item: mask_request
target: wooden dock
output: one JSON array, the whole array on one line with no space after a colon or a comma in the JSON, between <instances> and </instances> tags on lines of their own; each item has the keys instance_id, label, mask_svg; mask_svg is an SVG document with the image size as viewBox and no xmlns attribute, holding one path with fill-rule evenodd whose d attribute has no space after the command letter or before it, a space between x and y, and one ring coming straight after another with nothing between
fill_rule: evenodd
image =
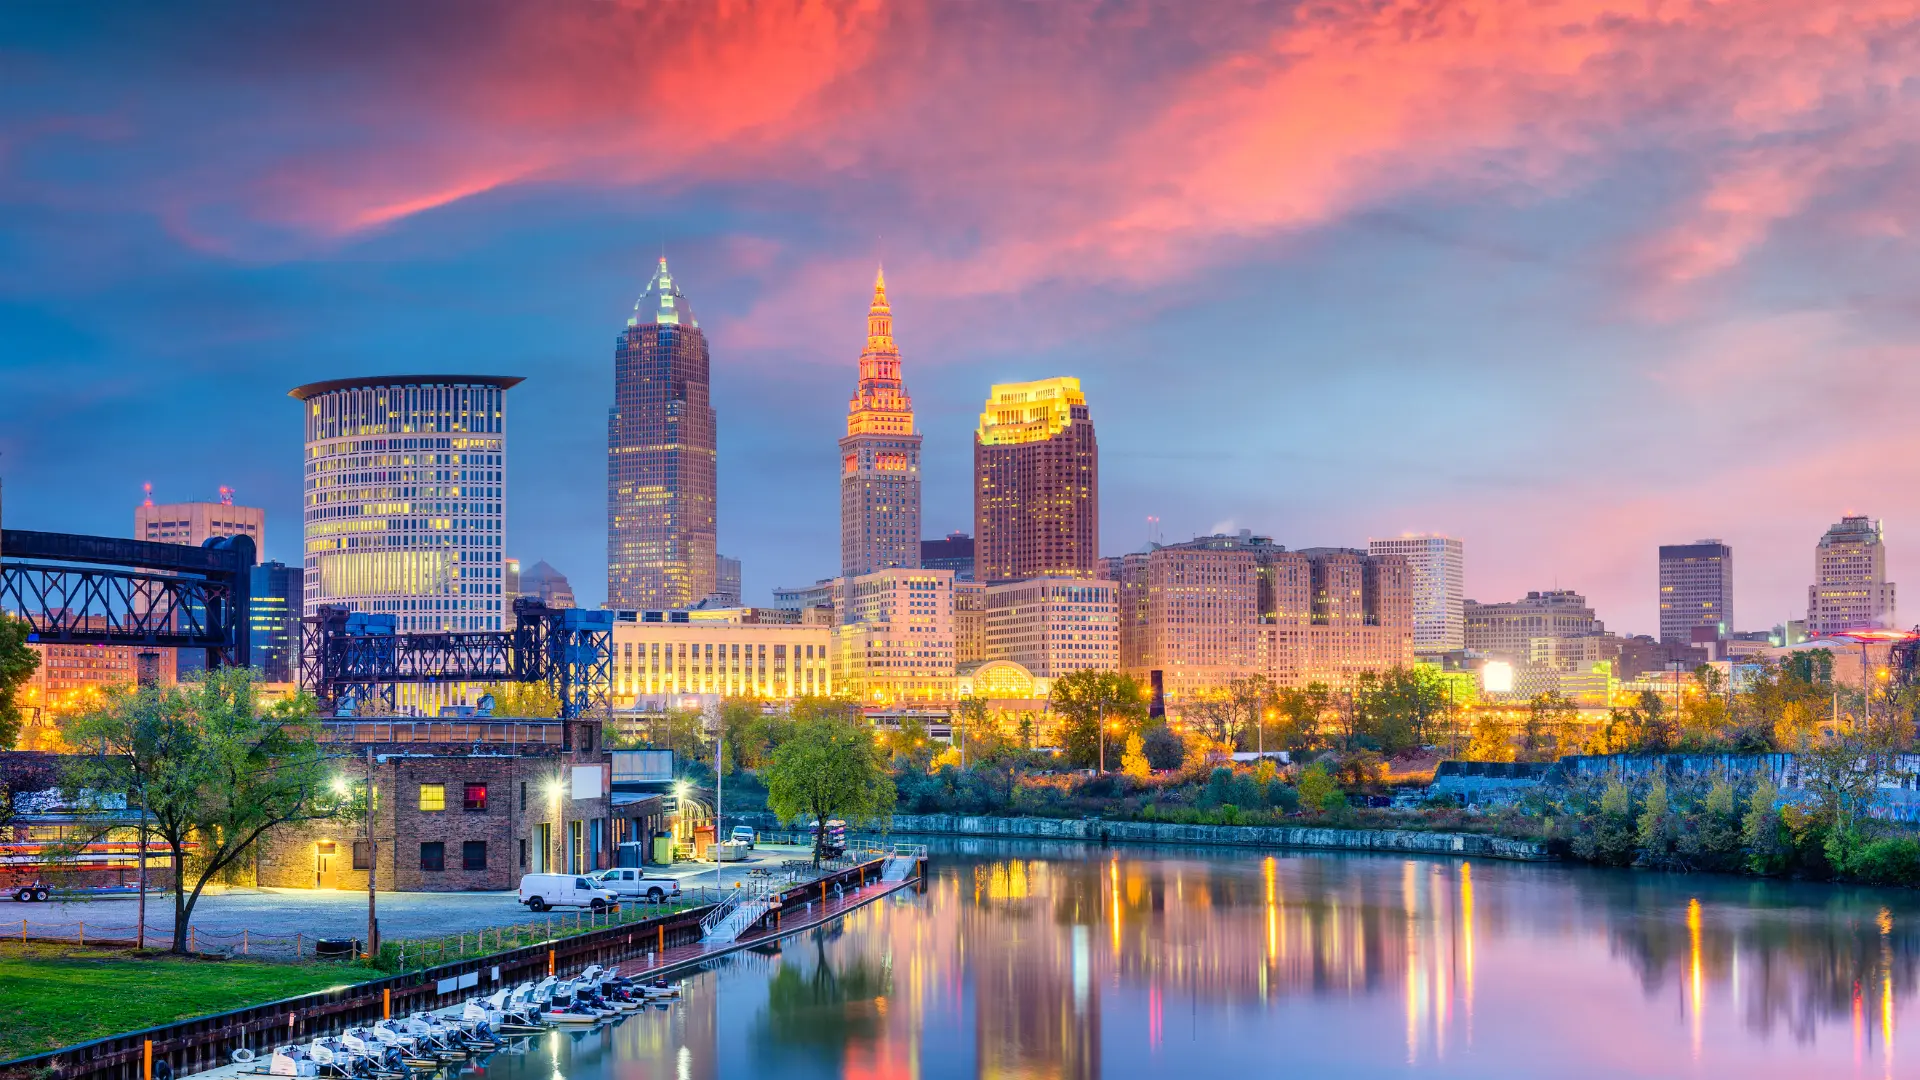
<instances>
[{"instance_id":1,"label":"wooden dock","mask_svg":"<svg viewBox=\"0 0 1920 1080\"><path fill-rule=\"evenodd\" d=\"M878 881L846 890L843 894L804 904L791 904L773 913L761 926L744 932L734 941L722 943L698 941L673 947L617 964L616 970L623 976L649 979L674 975L712 959L815 928L902 889L918 884L917 877L898 881Z\"/></svg>"}]
</instances>

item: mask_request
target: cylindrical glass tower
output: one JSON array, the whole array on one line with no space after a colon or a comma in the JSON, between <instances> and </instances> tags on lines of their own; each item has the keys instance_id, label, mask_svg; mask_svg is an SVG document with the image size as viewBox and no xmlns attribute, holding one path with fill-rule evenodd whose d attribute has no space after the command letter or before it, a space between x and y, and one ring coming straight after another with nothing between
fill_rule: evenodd
<instances>
[{"instance_id":1,"label":"cylindrical glass tower","mask_svg":"<svg viewBox=\"0 0 1920 1080\"><path fill-rule=\"evenodd\" d=\"M305 408L304 514L304 614L311 616L321 604L395 616L398 632L501 630L511 628L511 615L503 600L506 454L505 391L523 380L517 377L448 375L375 377L313 383L290 391Z\"/></svg>"}]
</instances>

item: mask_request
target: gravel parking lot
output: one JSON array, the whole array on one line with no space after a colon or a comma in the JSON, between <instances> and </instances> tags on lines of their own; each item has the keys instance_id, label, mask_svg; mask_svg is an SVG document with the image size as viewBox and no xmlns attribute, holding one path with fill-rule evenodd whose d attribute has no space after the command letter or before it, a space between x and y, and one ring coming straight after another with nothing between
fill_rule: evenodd
<instances>
[{"instance_id":1,"label":"gravel parking lot","mask_svg":"<svg viewBox=\"0 0 1920 1080\"><path fill-rule=\"evenodd\" d=\"M196 906L191 923L202 948L238 951L244 929L249 953L291 954L294 936L309 944L316 938L357 938L365 935L367 907L365 892L211 887ZM433 937L544 920L521 907L514 892L381 892L376 896L382 939ZM0 938L20 933L23 918L27 935L38 938L132 939L135 931L137 900L130 895L99 899L0 904ZM805 849L763 846L745 862L725 864L717 879L713 864L686 864L648 871L680 878L683 890L731 887L753 878L750 869L776 869L786 860L805 858ZM149 893L146 912L149 942L169 940L173 927L172 893Z\"/></svg>"}]
</instances>

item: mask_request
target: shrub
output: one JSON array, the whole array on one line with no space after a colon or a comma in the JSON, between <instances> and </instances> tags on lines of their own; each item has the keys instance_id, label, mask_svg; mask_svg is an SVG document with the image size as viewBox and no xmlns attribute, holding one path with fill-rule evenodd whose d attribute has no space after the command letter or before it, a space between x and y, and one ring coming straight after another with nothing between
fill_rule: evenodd
<instances>
[{"instance_id":1,"label":"shrub","mask_svg":"<svg viewBox=\"0 0 1920 1080\"><path fill-rule=\"evenodd\" d=\"M1632 862L1638 851L1638 833L1632 810L1632 793L1626 784L1616 777L1608 781L1598 801L1583 817L1580 828L1572 843L1573 854L1583 859L1607 865L1626 866Z\"/></svg>"},{"instance_id":2,"label":"shrub","mask_svg":"<svg viewBox=\"0 0 1920 1080\"><path fill-rule=\"evenodd\" d=\"M1761 780L1749 795L1746 811L1742 818L1740 840L1746 852L1747 869L1757 874L1773 875L1785 872L1791 860L1792 846L1779 809L1775 805L1777 790L1770 780Z\"/></svg>"},{"instance_id":3,"label":"shrub","mask_svg":"<svg viewBox=\"0 0 1920 1080\"><path fill-rule=\"evenodd\" d=\"M1716 778L1696 811L1687 818L1686 825L1678 838L1678 851L1691 864L1705 869L1732 871L1739 869L1742 861L1742 826L1733 785L1721 777Z\"/></svg>"},{"instance_id":4,"label":"shrub","mask_svg":"<svg viewBox=\"0 0 1920 1080\"><path fill-rule=\"evenodd\" d=\"M1664 777L1656 777L1651 784L1637 820L1636 837L1640 849L1638 859L1642 864L1652 868L1673 869L1685 866L1677 854L1677 824L1671 811L1667 784Z\"/></svg>"},{"instance_id":5,"label":"shrub","mask_svg":"<svg viewBox=\"0 0 1920 1080\"><path fill-rule=\"evenodd\" d=\"M1316 762L1301 772L1297 787L1299 804L1308 809L1324 813L1336 811L1347 807L1344 795L1323 764Z\"/></svg>"},{"instance_id":6,"label":"shrub","mask_svg":"<svg viewBox=\"0 0 1920 1080\"><path fill-rule=\"evenodd\" d=\"M1920 885L1920 841L1910 837L1887 837L1867 839L1854 834L1845 834L1852 840L1840 869L1848 876L1874 885Z\"/></svg>"}]
</instances>

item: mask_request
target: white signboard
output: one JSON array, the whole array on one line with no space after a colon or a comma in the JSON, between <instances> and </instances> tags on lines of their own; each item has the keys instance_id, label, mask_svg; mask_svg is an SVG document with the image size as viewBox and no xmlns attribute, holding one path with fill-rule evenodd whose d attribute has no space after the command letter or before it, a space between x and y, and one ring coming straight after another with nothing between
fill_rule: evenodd
<instances>
[{"instance_id":1,"label":"white signboard","mask_svg":"<svg viewBox=\"0 0 1920 1080\"><path fill-rule=\"evenodd\" d=\"M572 767L572 792L571 796L573 800L584 800L598 798L605 794L603 787L604 770L598 764Z\"/></svg>"}]
</instances>

